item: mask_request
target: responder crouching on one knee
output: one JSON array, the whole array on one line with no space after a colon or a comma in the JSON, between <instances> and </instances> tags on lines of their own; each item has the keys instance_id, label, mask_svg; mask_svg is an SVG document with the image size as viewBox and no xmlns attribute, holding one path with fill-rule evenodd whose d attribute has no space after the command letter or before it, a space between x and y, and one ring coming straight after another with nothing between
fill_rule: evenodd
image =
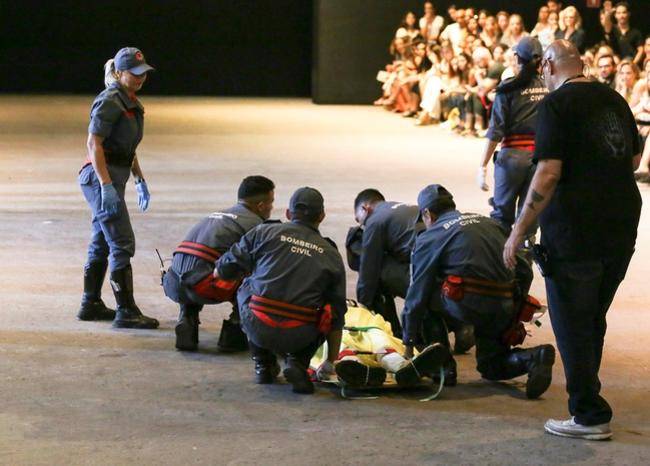
<instances>
[{"instance_id":1,"label":"responder crouching on one knee","mask_svg":"<svg viewBox=\"0 0 650 466\"><path fill-rule=\"evenodd\" d=\"M346 249L350 268L358 271L357 292L357 301L367 308L383 316L386 321L390 323L394 336L401 337L401 327L395 304L395 297L405 298L409 284L411 254L416 235L425 229L419 217L418 206L398 202L386 201L384 197L378 190L370 188L360 192L355 199L354 204L355 219L360 226L350 229L346 242ZM448 317L446 324L455 334L455 351L460 354L465 353L474 345L474 337L472 327Z\"/></svg>"},{"instance_id":2,"label":"responder crouching on one knee","mask_svg":"<svg viewBox=\"0 0 650 466\"><path fill-rule=\"evenodd\" d=\"M461 321L473 324L476 338L477 369L486 380L505 380L527 374L526 396L531 399L539 397L550 385L555 354L553 346L544 345L528 349L514 348L505 340L521 328L518 317L524 303L528 302L528 292L533 276L530 266L523 256L518 257L517 266L514 272L505 267L501 257L506 238L502 229L494 220L477 214L463 214L457 211L452 195L441 185L429 185L418 195L418 204L427 230L418 236L412 259L413 268L412 282L407 295L403 317L405 344L410 347L420 343L423 324L427 317L433 317L437 314L449 315Z\"/></svg>"},{"instance_id":3,"label":"responder crouching on one knee","mask_svg":"<svg viewBox=\"0 0 650 466\"><path fill-rule=\"evenodd\" d=\"M318 348L326 338L330 349L326 369L333 373L333 363L337 357L346 309L346 282L343 261L334 243L320 234L318 227L325 217L323 197L316 189L305 187L297 190L291 198L287 213L288 223L267 223L254 228L217 261L214 275L227 280L246 274L237 294L242 327L248 338L255 366L256 382L262 384L273 383L280 371L275 354L285 357L284 375L296 393L313 393L314 389L307 372L310 360Z\"/></svg>"},{"instance_id":4,"label":"responder crouching on one knee","mask_svg":"<svg viewBox=\"0 0 650 466\"><path fill-rule=\"evenodd\" d=\"M238 189L238 200L237 204L220 212L213 213L202 220L191 229L175 251L171 267L164 275L163 284L165 294L180 305L179 317L175 329L177 350L194 351L198 348L199 334L199 313L205 305L232 302L234 306L229 319L223 321L217 348L223 352L245 351L248 347L247 340L240 327L236 298L236 292L242 278L231 280L214 279L213 274L216 260L246 233L269 218L273 208L275 186L271 180L262 176L249 176L242 181Z\"/></svg>"}]
</instances>

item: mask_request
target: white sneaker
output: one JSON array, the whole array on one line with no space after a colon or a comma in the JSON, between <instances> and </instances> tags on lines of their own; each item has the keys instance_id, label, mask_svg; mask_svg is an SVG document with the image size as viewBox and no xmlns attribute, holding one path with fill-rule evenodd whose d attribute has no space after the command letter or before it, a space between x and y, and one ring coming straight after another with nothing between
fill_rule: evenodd
<instances>
[{"instance_id":1,"label":"white sneaker","mask_svg":"<svg viewBox=\"0 0 650 466\"><path fill-rule=\"evenodd\" d=\"M573 417L566 420L560 420L550 419L546 422L544 427L546 432L550 434L565 437L575 438L589 440L605 440L612 437L612 432L608 423L601 424L597 425L587 426L576 423Z\"/></svg>"}]
</instances>

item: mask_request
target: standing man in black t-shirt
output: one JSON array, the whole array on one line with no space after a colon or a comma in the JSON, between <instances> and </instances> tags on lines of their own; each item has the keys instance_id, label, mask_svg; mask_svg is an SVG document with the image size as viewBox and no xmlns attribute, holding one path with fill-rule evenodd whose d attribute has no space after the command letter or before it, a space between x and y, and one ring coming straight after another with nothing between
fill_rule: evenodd
<instances>
[{"instance_id":1,"label":"standing man in black t-shirt","mask_svg":"<svg viewBox=\"0 0 650 466\"><path fill-rule=\"evenodd\" d=\"M640 162L639 136L629 106L616 92L603 84L586 79L582 73L583 65L578 51L569 41L559 40L548 46L542 62L542 72L547 86L551 92L538 107L535 157L538 166L530 187L525 206L504 248L504 262L514 268L516 251L522 244L525 232L539 218L542 233L541 244L544 250L537 258L544 272L551 320L565 370L571 418L567 420L548 420L545 426L546 432L561 436L597 440L612 437L609 422L613 414L610 406L599 393L601 385L598 376L606 327L606 313L623 278L634 250L641 207L641 199L632 174Z\"/></svg>"}]
</instances>

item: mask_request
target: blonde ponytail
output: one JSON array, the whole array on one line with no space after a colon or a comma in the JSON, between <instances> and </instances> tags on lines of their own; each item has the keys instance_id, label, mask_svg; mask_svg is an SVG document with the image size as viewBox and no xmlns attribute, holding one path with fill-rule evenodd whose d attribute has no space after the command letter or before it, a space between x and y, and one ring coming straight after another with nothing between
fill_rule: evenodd
<instances>
[{"instance_id":1,"label":"blonde ponytail","mask_svg":"<svg viewBox=\"0 0 650 466\"><path fill-rule=\"evenodd\" d=\"M118 76L117 72L115 68L114 59L109 59L104 66L104 80L106 89L118 81Z\"/></svg>"}]
</instances>

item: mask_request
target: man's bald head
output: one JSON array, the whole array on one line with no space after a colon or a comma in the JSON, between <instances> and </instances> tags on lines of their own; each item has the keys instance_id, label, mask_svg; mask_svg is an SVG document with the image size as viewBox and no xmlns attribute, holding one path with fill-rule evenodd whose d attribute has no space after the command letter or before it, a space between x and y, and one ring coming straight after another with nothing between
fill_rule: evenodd
<instances>
[{"instance_id":1,"label":"man's bald head","mask_svg":"<svg viewBox=\"0 0 650 466\"><path fill-rule=\"evenodd\" d=\"M573 78L582 73L583 69L583 63L579 52L574 44L563 39L555 41L548 46L544 54L542 72L548 88L552 91L558 88L564 82L568 79Z\"/></svg>"},{"instance_id":2,"label":"man's bald head","mask_svg":"<svg viewBox=\"0 0 650 466\"><path fill-rule=\"evenodd\" d=\"M580 53L574 44L567 40L561 39L553 42L549 45L543 57L551 60L559 66L563 66L576 67L581 70L583 66Z\"/></svg>"}]
</instances>

